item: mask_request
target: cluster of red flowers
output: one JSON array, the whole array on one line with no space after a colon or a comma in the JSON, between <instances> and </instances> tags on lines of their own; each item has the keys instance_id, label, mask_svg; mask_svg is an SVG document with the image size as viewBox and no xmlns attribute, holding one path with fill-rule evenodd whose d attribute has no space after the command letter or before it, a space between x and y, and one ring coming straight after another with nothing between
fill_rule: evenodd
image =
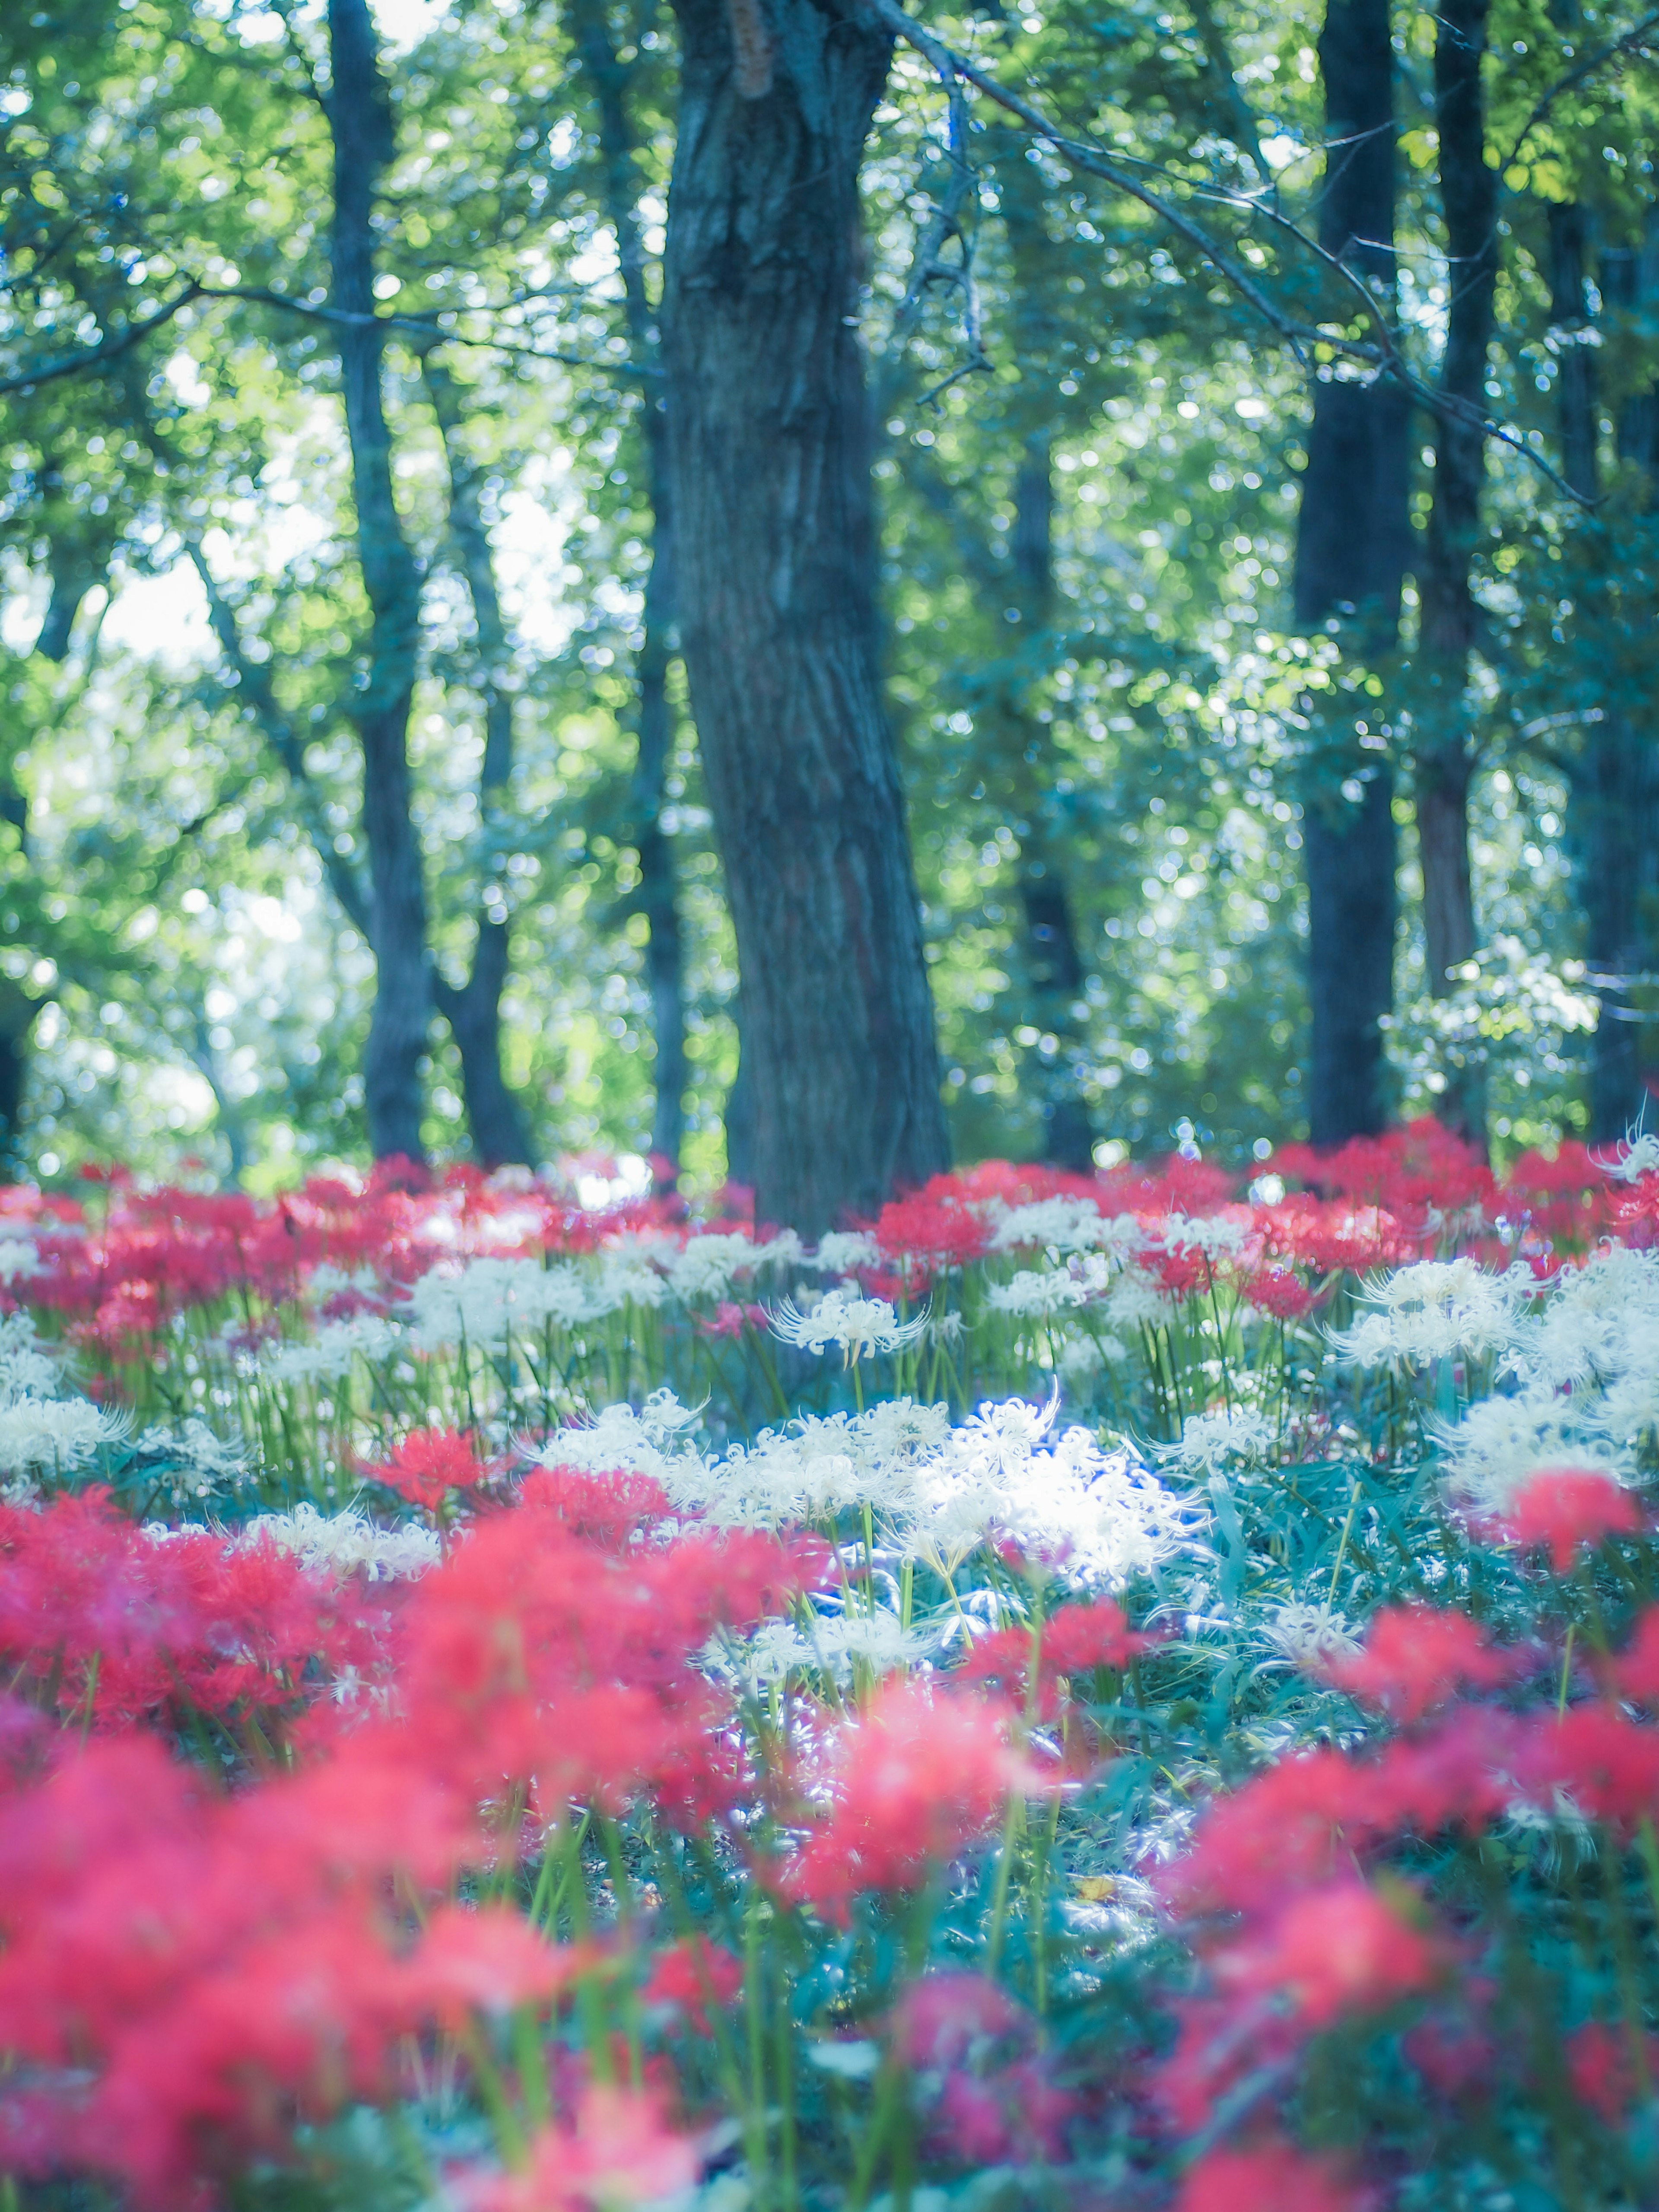
<instances>
[{"instance_id":1,"label":"cluster of red flowers","mask_svg":"<svg viewBox=\"0 0 1659 2212\"><path fill-rule=\"evenodd\" d=\"M144 2198L172 2202L258 2152L280 2150L292 2121L398 2092L421 2037L463 2029L472 2009L547 2008L582 1976L611 1969L586 1948L551 1946L518 1911L440 1902L464 1869L491 1860L538 1843L576 1802L616 1813L648 1790L658 1818L701 1823L756 1792L729 1708L694 1662L710 1636L777 1610L823 1562L823 1550L750 1535L641 1546L629 1540L643 1498L596 1528L586 1478L544 1474L469 1534L410 1595L395 1625L361 1580L337 1589L258 1543L239 1551L208 1534L158 1541L122 1525L96 1497L7 1516L0 1566L0 1634L14 1680L35 1700L8 1708L10 1794L0 1829L0 2045L13 2058L0 2098L0 2151L13 2172L83 2169L120 2176ZM286 1770L266 1755L240 1762L240 1785L226 1790L222 1759L191 1763L194 1719L239 1720L245 1747L274 1704L293 1708ZM577 2101L574 2142L605 2136L603 2107ZM723 1961L706 1975L716 2000L732 1994ZM660 2169L690 2178L683 2143ZM362 1694L374 1668L391 1700Z\"/></svg>"},{"instance_id":2,"label":"cluster of red flowers","mask_svg":"<svg viewBox=\"0 0 1659 2212\"><path fill-rule=\"evenodd\" d=\"M94 1488L35 1510L0 1505L0 1661L9 1688L0 1713L5 1753L15 1771L52 1753L52 1725L73 1726L83 1735L153 1725L179 1729L211 1722L244 1747L270 1741L285 1717L300 1712L318 1679L372 1680L386 1670L392 1621L384 1594L359 1589L347 1595L309 1576L267 1540L233 1546L204 1530L159 1536L137 1529Z\"/></svg>"},{"instance_id":3,"label":"cluster of red flowers","mask_svg":"<svg viewBox=\"0 0 1659 2212\"><path fill-rule=\"evenodd\" d=\"M1237 1177L1212 1163L1182 1158L1110 1168L1092 1177L1000 1162L943 1175L884 1207L872 1227L881 1261L866 1273L870 1288L887 1296L917 1297L942 1274L982 1259L990 1247L997 1209L1059 1197L1089 1201L1107 1216L1133 1214L1154 1233L1171 1218L1231 1213L1249 1231L1245 1249L1227 1268L1228 1279L1256 1306L1287 1320L1301 1317L1328 1276L1419 1259L1450 1240L1491 1257L1520 1248L1544 1267L1562 1252L1582 1251L1610 1230L1637 1243L1649 1241L1659 1211L1659 1175L1645 1175L1624 1190L1609 1184L1606 1161L1569 1142L1552 1158L1528 1152L1500 1183L1474 1151L1431 1120L1326 1153L1289 1145L1271 1163L1285 1194L1243 1202ZM73 1335L118 1362L146 1348L173 1315L244 1297L273 1306L297 1294L319 1267L372 1273L377 1289L337 1288L325 1303L328 1318L392 1304L440 1258L583 1253L638 1231L672 1239L691 1232L681 1200L652 1196L586 1210L556 1188L451 1167L437 1180L390 1161L359 1188L319 1177L265 1204L236 1194L137 1190L118 1170L102 1178L92 1206L21 1188L0 1195L0 1219L34 1238L42 1268L10 1285L9 1298L63 1316ZM1212 1287L1208 1261L1174 1248L1151 1259L1169 1288L1190 1292ZM756 1325L758 1310L728 1299L702 1329L717 1336Z\"/></svg>"}]
</instances>

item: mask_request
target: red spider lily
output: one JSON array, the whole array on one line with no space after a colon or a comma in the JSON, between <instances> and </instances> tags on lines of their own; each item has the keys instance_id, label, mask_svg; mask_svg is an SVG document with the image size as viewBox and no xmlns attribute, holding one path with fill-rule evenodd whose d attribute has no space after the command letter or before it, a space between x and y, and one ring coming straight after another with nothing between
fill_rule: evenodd
<instances>
[{"instance_id":1,"label":"red spider lily","mask_svg":"<svg viewBox=\"0 0 1659 2212\"><path fill-rule=\"evenodd\" d=\"M934 1864L953 1856L992 1825L1012 1790L1035 1787L1035 1778L1009 1747L1007 1709L967 1700L933 1700L920 1685L896 1682L882 1688L862 1718L843 1728L835 1746L838 1768L836 1801L829 1819L813 1832L782 1871L780 1885L785 1894L816 1907L827 1919L844 1923L851 1899L863 1891L913 1888Z\"/></svg>"},{"instance_id":2,"label":"red spider lily","mask_svg":"<svg viewBox=\"0 0 1659 2212\"><path fill-rule=\"evenodd\" d=\"M1514 1777L1531 1771L1533 1738L1526 1726L1492 1707L1458 1707L1425 1735L1400 1739L1373 1758L1324 1749L1282 1761L1206 1809L1188 1855L1163 1871L1159 1884L1175 1908L1187 1913L1271 1911L1292 1887L1324 1884L1340 1870L1353 1850L1403 1833L1433 1834L1448 1826L1473 1830L1486 1824L1516 1793Z\"/></svg>"},{"instance_id":3,"label":"red spider lily","mask_svg":"<svg viewBox=\"0 0 1659 2212\"><path fill-rule=\"evenodd\" d=\"M500 1905L471 1908L449 1904L433 1914L403 1972L403 1992L412 2011L449 2027L459 2027L471 2010L504 2011L527 2005L539 2006L556 1998L583 1974L593 1970L603 1956L596 1944L555 1945L538 1935L519 1912Z\"/></svg>"},{"instance_id":4,"label":"red spider lily","mask_svg":"<svg viewBox=\"0 0 1659 2212\"><path fill-rule=\"evenodd\" d=\"M1575 2094L1611 2127L1621 2125L1641 2092L1630 2033L1591 2021L1568 2039L1568 2073ZM1649 2085L1659 2080L1659 2036L1646 2034L1642 2039L1642 2057Z\"/></svg>"},{"instance_id":5,"label":"red spider lily","mask_svg":"<svg viewBox=\"0 0 1659 2212\"><path fill-rule=\"evenodd\" d=\"M692 2142L665 2126L660 2100L651 2094L593 2083L583 2092L573 2125L545 2127L532 2139L521 2171L491 2174L476 2169L451 2176L450 2188L467 2212L583 2212L583 2208L648 2202L677 2195L696 2181L701 2162Z\"/></svg>"},{"instance_id":6,"label":"red spider lily","mask_svg":"<svg viewBox=\"0 0 1659 2212\"><path fill-rule=\"evenodd\" d=\"M1025 2166L1060 2161L1065 2157L1066 2125L1079 2109L1080 2098L1054 2082L1042 2059L1034 2056L983 2075L957 2070L945 2075L927 2131L935 2151L957 2163L979 2168L1009 2164Z\"/></svg>"},{"instance_id":7,"label":"red spider lily","mask_svg":"<svg viewBox=\"0 0 1659 2212\"><path fill-rule=\"evenodd\" d=\"M1285 1322L1302 1319L1312 1308L1315 1295L1311 1288L1294 1271L1279 1266L1264 1265L1243 1279L1242 1286L1246 1303Z\"/></svg>"},{"instance_id":8,"label":"red spider lily","mask_svg":"<svg viewBox=\"0 0 1659 2212\"><path fill-rule=\"evenodd\" d=\"M672 1514L672 1504L660 1485L647 1476L620 1472L596 1475L562 1466L531 1472L520 1486L520 1503L548 1512L568 1525L572 1533L609 1551L622 1551L641 1532Z\"/></svg>"},{"instance_id":9,"label":"red spider lily","mask_svg":"<svg viewBox=\"0 0 1659 2212\"><path fill-rule=\"evenodd\" d=\"M1165 1291L1176 1297L1185 1298L1207 1291L1215 1274L1215 1263L1199 1250L1190 1249L1181 1252L1151 1250L1145 1256L1145 1263Z\"/></svg>"},{"instance_id":10,"label":"red spider lily","mask_svg":"<svg viewBox=\"0 0 1659 2212\"><path fill-rule=\"evenodd\" d=\"M1537 1234L1588 1250L1609 1226L1617 1207L1605 1170L1583 1144L1569 1139L1562 1141L1553 1157L1532 1150L1522 1153L1510 1165L1500 1194L1504 1212L1525 1217Z\"/></svg>"},{"instance_id":11,"label":"red spider lily","mask_svg":"<svg viewBox=\"0 0 1659 2212\"><path fill-rule=\"evenodd\" d=\"M1020 1703L1027 1697L1034 1651L1038 1662L1038 1711L1042 1718L1051 1718L1059 1710L1059 1681L1104 1667L1123 1668L1134 1656L1152 1647L1153 1639L1131 1631L1120 1606L1107 1599L1064 1607L1044 1621L1036 1640L1029 1629L1012 1627L978 1639L952 1680L996 1683Z\"/></svg>"},{"instance_id":12,"label":"red spider lily","mask_svg":"<svg viewBox=\"0 0 1659 2212\"><path fill-rule=\"evenodd\" d=\"M931 1975L905 1990L893 2010L890 2027L894 2055L922 2079L919 2087L928 2112L928 2137L937 2154L961 2165L1049 2162L1064 2156L1065 2127L1079 2109L1079 2099L1055 2084L1036 2051L1037 2021L1021 2005L981 1976L953 1972Z\"/></svg>"},{"instance_id":13,"label":"red spider lily","mask_svg":"<svg viewBox=\"0 0 1659 2212\"><path fill-rule=\"evenodd\" d=\"M394 1490L409 1503L434 1511L454 1492L474 1487L493 1471L478 1456L472 1432L434 1427L412 1431L399 1442L386 1462L364 1465L363 1474Z\"/></svg>"},{"instance_id":14,"label":"red spider lily","mask_svg":"<svg viewBox=\"0 0 1659 2212\"><path fill-rule=\"evenodd\" d=\"M694 1324L699 1334L713 1338L740 1338L745 1329L760 1331L766 1328L769 1318L766 1308L762 1305L721 1299L717 1304L713 1316L697 1316Z\"/></svg>"},{"instance_id":15,"label":"red spider lily","mask_svg":"<svg viewBox=\"0 0 1659 2212\"><path fill-rule=\"evenodd\" d=\"M1508 1533L1524 1548L1547 1547L1553 1568L1559 1576L1569 1572L1582 1546L1594 1547L1613 1534L1635 1534L1643 1525L1638 1504L1613 1477L1595 1470L1555 1468L1537 1470L1514 1497L1503 1519Z\"/></svg>"},{"instance_id":16,"label":"red spider lily","mask_svg":"<svg viewBox=\"0 0 1659 2212\"><path fill-rule=\"evenodd\" d=\"M1358 1657L1331 1663L1325 1670L1332 1680L1367 1703L1376 1705L1401 1722L1411 1723L1454 1695L1458 1686L1492 1689L1510 1680L1525 1662L1522 1655L1492 1650L1477 1624L1465 1613L1416 1605L1404 1605L1381 1610L1372 1620L1364 1651Z\"/></svg>"},{"instance_id":17,"label":"red spider lily","mask_svg":"<svg viewBox=\"0 0 1659 2212\"><path fill-rule=\"evenodd\" d=\"M1341 2184L1332 2161L1310 2157L1286 2142L1273 2140L1246 2149L1216 2149L1206 2153L1187 2173L1176 2203L1176 2212L1359 2212L1364 2195Z\"/></svg>"},{"instance_id":18,"label":"red spider lily","mask_svg":"<svg viewBox=\"0 0 1659 2212\"><path fill-rule=\"evenodd\" d=\"M1574 1706L1557 1721L1553 1715L1540 1716L1528 1745L1523 1774L1530 1794L1547 1805L1558 1790L1565 1790L1590 1818L1608 1822L1627 1833L1643 1820L1659 1819L1659 1731L1631 1719L1611 1706L1598 1703Z\"/></svg>"},{"instance_id":19,"label":"red spider lily","mask_svg":"<svg viewBox=\"0 0 1659 2212\"><path fill-rule=\"evenodd\" d=\"M1153 1219L1172 1212L1190 1215L1207 1214L1227 1204L1234 1197L1237 1177L1215 1164L1176 1155L1146 1162L1128 1162L1102 1173L1097 1180L1098 1200L1103 1212L1129 1212Z\"/></svg>"},{"instance_id":20,"label":"red spider lily","mask_svg":"<svg viewBox=\"0 0 1659 2212\"><path fill-rule=\"evenodd\" d=\"M644 2002L672 2007L684 2013L699 2033L709 2033L708 2005L726 2006L741 1993L744 1979L743 1963L728 1948L694 1936L657 1953L641 1993Z\"/></svg>"},{"instance_id":21,"label":"red spider lily","mask_svg":"<svg viewBox=\"0 0 1659 2212\"><path fill-rule=\"evenodd\" d=\"M1377 2009L1429 1985L1443 1969L1443 1947L1407 1921L1375 1890L1358 1880L1345 1879L1290 1902L1264 1936L1228 1948L1213 1964L1218 1982L1246 1996L1287 1997L1311 2027L1324 2027L1345 2014Z\"/></svg>"},{"instance_id":22,"label":"red spider lily","mask_svg":"<svg viewBox=\"0 0 1659 2212\"><path fill-rule=\"evenodd\" d=\"M1395 1215L1376 1206L1358 1206L1346 1200L1327 1201L1307 1193L1292 1193L1272 1207L1257 1208L1255 1218L1267 1257L1310 1267L1322 1274L1344 1270L1362 1273L1377 1267L1397 1265L1419 1255L1422 1238L1410 1235Z\"/></svg>"},{"instance_id":23,"label":"red spider lily","mask_svg":"<svg viewBox=\"0 0 1659 2212\"><path fill-rule=\"evenodd\" d=\"M907 1987L894 2008L890 2021L893 2048L901 2063L914 2069L943 2070L963 2067L975 2052L1012 2041L1016 2048L1029 2046L1035 2038L1033 2019L1009 1994L981 1975L959 1971L933 1973Z\"/></svg>"},{"instance_id":24,"label":"red spider lily","mask_svg":"<svg viewBox=\"0 0 1659 2212\"><path fill-rule=\"evenodd\" d=\"M1624 1653L1615 1661L1612 1671L1613 1681L1623 1697L1652 1708L1659 1706L1659 1607L1650 1607L1641 1612Z\"/></svg>"},{"instance_id":25,"label":"red spider lily","mask_svg":"<svg viewBox=\"0 0 1659 2212\"><path fill-rule=\"evenodd\" d=\"M647 1786L697 1818L741 1786L720 1695L690 1662L717 1628L744 1626L782 1603L823 1567L822 1544L784 1546L765 1536L687 1537L662 1551L608 1552L580 1539L538 1491L523 1504L481 1525L412 1594L407 1613L408 1655L402 1670L405 1711L433 1768L487 1796L531 1777L550 1820L574 1796L618 1810Z\"/></svg>"}]
</instances>

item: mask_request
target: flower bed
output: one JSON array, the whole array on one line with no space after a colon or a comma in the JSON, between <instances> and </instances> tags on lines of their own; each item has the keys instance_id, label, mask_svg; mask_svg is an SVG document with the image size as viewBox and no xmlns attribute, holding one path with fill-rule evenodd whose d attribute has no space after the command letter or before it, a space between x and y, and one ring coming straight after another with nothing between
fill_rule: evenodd
<instances>
[{"instance_id":1,"label":"flower bed","mask_svg":"<svg viewBox=\"0 0 1659 2212\"><path fill-rule=\"evenodd\" d=\"M15 2200L416 2207L517 2212L669 2200L714 2208L1176 2204L1191 2212L1651 2202L1659 2053L1659 1607L1650 1486L1659 1437L1659 1147L1521 1162L1502 1186L1431 1124L1322 1160L1288 1152L1246 1194L1200 1161L1075 1178L997 1164L944 1179L818 1247L652 1201L595 1213L529 1180L313 1185L273 1204L107 1183L81 1206L18 1190L0 1200L0 1644L9 1686L0 1710L0 2161Z\"/></svg>"}]
</instances>

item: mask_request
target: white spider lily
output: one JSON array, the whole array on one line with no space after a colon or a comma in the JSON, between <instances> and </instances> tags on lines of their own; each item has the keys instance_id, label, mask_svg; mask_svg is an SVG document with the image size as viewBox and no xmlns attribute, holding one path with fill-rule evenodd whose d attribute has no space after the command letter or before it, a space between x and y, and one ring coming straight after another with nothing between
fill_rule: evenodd
<instances>
[{"instance_id":1,"label":"white spider lily","mask_svg":"<svg viewBox=\"0 0 1659 2212\"><path fill-rule=\"evenodd\" d=\"M1229 1464L1260 1465L1270 1460L1278 1441L1274 1425L1260 1413L1249 1409L1207 1413L1189 1417L1184 1422L1180 1443L1163 1448L1160 1457L1187 1473L1215 1474Z\"/></svg>"},{"instance_id":2,"label":"white spider lily","mask_svg":"<svg viewBox=\"0 0 1659 2212\"><path fill-rule=\"evenodd\" d=\"M1622 1155L1612 1160L1603 1160L1596 1163L1609 1179L1633 1183L1644 1175L1659 1170L1659 1138L1650 1133L1642 1133L1628 1139Z\"/></svg>"},{"instance_id":3,"label":"white spider lily","mask_svg":"<svg viewBox=\"0 0 1659 2212\"><path fill-rule=\"evenodd\" d=\"M768 1315L772 1331L783 1341L820 1354L839 1346L849 1367L861 1358L894 1352L917 1341L926 1332L929 1317L927 1311L900 1322L891 1304L884 1299L864 1297L842 1286L826 1292L817 1304L803 1311L793 1300L784 1300Z\"/></svg>"}]
</instances>

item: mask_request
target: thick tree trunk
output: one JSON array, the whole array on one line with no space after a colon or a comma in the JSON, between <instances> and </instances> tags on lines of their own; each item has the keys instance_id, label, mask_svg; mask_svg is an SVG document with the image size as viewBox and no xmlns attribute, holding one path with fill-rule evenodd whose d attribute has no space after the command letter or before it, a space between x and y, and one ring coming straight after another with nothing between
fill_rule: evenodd
<instances>
[{"instance_id":1,"label":"thick tree trunk","mask_svg":"<svg viewBox=\"0 0 1659 2212\"><path fill-rule=\"evenodd\" d=\"M328 0L331 84L326 104L334 149L331 303L351 320L337 325L345 417L351 458L359 556L371 617L367 670L351 703L363 757L363 825L371 882L371 940L378 973L364 1071L365 1098L371 1144L376 1157L422 1158L422 1060L426 1051L431 1007L422 855L412 816L407 733L418 658L421 579L396 507L382 381L382 334L374 319L374 208L380 176L393 149L391 116L368 0Z\"/></svg>"},{"instance_id":2,"label":"thick tree trunk","mask_svg":"<svg viewBox=\"0 0 1659 2212\"><path fill-rule=\"evenodd\" d=\"M583 0L572 15L577 52L593 88L599 120L605 210L617 237L630 350L635 367L647 373L641 421L653 540L634 672L638 690L637 751L630 798L641 878L638 905L647 922L647 973L653 1007L655 1097L651 1149L659 1188L672 1188L678 1179L684 1127L684 1097L687 1075L682 942L673 842L663 826L666 772L672 749L673 720L668 690L674 621L673 535L665 404L659 387L661 348L646 282L647 257L638 214L639 182L626 97L627 66L618 61L603 5Z\"/></svg>"},{"instance_id":3,"label":"thick tree trunk","mask_svg":"<svg viewBox=\"0 0 1659 2212\"><path fill-rule=\"evenodd\" d=\"M477 678L484 706L485 735L478 793L481 826L486 836L506 799L514 762L514 719L511 648L501 605L477 470L465 451L462 395L447 368L429 354L422 360L422 374L443 444L449 481L449 530L472 603L477 638ZM522 1114L502 1068L500 1006L510 958L509 925L498 887L482 899L472 957L465 983L453 987L434 964L432 994L455 1040L460 1062L465 1103L475 1158L485 1169L530 1162L530 1144ZM488 867L499 868L506 856L485 854Z\"/></svg>"},{"instance_id":4,"label":"thick tree trunk","mask_svg":"<svg viewBox=\"0 0 1659 2212\"><path fill-rule=\"evenodd\" d=\"M1321 720L1310 700L1316 740L1301 791L1309 921L1310 1116L1312 1141L1332 1146L1380 1130L1386 1118L1382 1024L1392 1009L1397 855L1391 768L1385 753L1358 745L1352 714L1342 725ZM1337 623L1346 651L1361 661L1387 657L1397 645L1402 579L1408 550L1407 394L1395 384L1333 374L1316 383L1293 574L1297 623L1309 630ZM1395 297L1395 132L1389 0L1330 0L1320 45L1329 151L1320 212L1321 245L1366 281L1387 315ZM1342 789L1357 782L1362 796L1355 802Z\"/></svg>"},{"instance_id":5,"label":"thick tree trunk","mask_svg":"<svg viewBox=\"0 0 1659 2212\"><path fill-rule=\"evenodd\" d=\"M1646 732L1633 726L1621 687L1615 684L1602 704L1601 720L1587 724L1573 769L1569 823L1576 847L1586 949L1601 1010L1592 1046L1589 1107L1590 1139L1605 1144L1620 1138L1652 1109L1652 994L1630 980L1650 971L1656 961L1655 903L1659 898L1659 751ZM1590 501L1600 493L1595 349L1572 339L1589 329L1585 211L1569 203L1550 207L1552 323L1560 335L1558 380L1563 474L1574 489ZM1650 390L1626 399L1618 425L1620 457L1639 459L1650 474L1659 473L1659 453L1653 449L1654 398ZM1600 290L1608 307L1631 313L1642 306L1639 259L1631 252L1604 255ZM1619 558L1609 524L1594 514L1579 520L1595 548L1592 568L1604 574Z\"/></svg>"},{"instance_id":6,"label":"thick tree trunk","mask_svg":"<svg viewBox=\"0 0 1659 2212\"><path fill-rule=\"evenodd\" d=\"M1468 800L1475 761L1466 702L1470 659L1479 633L1479 612L1471 587L1471 568L1480 532L1485 470L1485 384L1494 321L1498 251L1498 174L1486 162L1482 73L1489 0L1448 0L1437 18L1435 85L1441 192L1449 270L1447 336L1440 379L1431 505L1418 578L1420 609L1416 713L1417 808L1428 980L1432 994L1446 996L1454 986L1450 972L1471 956L1478 943L1468 848ZM1485 1146L1484 1085L1477 1069L1448 1069L1442 1111L1449 1126Z\"/></svg>"},{"instance_id":7,"label":"thick tree trunk","mask_svg":"<svg viewBox=\"0 0 1659 2212\"><path fill-rule=\"evenodd\" d=\"M670 207L665 319L670 452L684 650L744 977L744 1047L755 1083L757 1212L814 1235L944 1166L946 1142L920 917L893 744L880 699L868 416L855 325L860 257L858 177L862 147L889 69L891 41L851 12L789 0L676 0L683 46L682 101Z\"/></svg>"}]
</instances>

